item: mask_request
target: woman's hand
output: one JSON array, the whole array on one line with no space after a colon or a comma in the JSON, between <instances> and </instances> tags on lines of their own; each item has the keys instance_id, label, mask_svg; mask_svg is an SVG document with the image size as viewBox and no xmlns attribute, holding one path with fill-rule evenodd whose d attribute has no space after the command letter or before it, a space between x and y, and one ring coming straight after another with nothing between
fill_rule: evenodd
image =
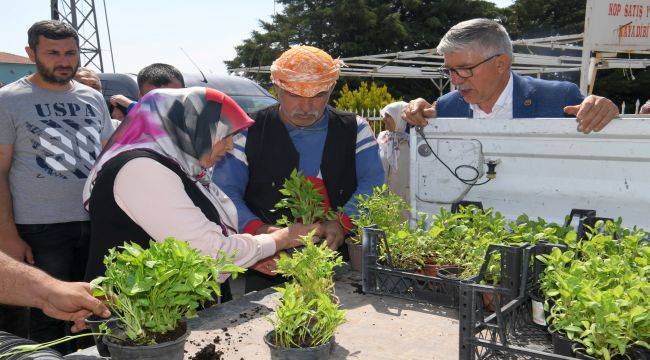
<instances>
[{"instance_id":1,"label":"woman's hand","mask_svg":"<svg viewBox=\"0 0 650 360\"><path fill-rule=\"evenodd\" d=\"M320 236L324 235L325 231L322 224L308 224L308 225L297 223L286 228L276 231L271 234L274 238L276 242L276 246L277 250L281 250L294 247L301 245L302 241L300 237L309 234L313 229L314 233L314 236L312 240L316 243L320 242Z\"/></svg>"}]
</instances>

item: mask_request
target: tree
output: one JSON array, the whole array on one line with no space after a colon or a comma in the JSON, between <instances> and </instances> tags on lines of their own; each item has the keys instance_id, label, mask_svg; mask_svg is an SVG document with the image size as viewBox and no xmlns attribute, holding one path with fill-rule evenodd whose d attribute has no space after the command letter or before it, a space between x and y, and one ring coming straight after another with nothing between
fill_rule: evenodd
<instances>
[{"instance_id":1,"label":"tree","mask_svg":"<svg viewBox=\"0 0 650 360\"><path fill-rule=\"evenodd\" d=\"M632 113L634 109L636 100L639 99L642 106L650 97L650 68L644 69L619 69L599 70L597 74L596 81L594 88L594 93L608 98L620 107L623 101L626 103L626 113Z\"/></svg>"},{"instance_id":2,"label":"tree","mask_svg":"<svg viewBox=\"0 0 650 360\"><path fill-rule=\"evenodd\" d=\"M386 105L399 100L392 97L386 85L380 86L373 82L372 82L369 88L367 82L363 81L357 90L350 90L347 83L344 84L341 91L340 91L338 99L334 100L334 103L337 108L354 111L360 113L362 110L367 111L373 111L377 112Z\"/></svg>"},{"instance_id":3,"label":"tree","mask_svg":"<svg viewBox=\"0 0 650 360\"><path fill-rule=\"evenodd\" d=\"M460 21L476 17L485 17L496 18L500 15L499 9L491 2L480 0L393 0L387 1L373 0L278 0L279 4L284 5L282 12L272 17L272 22L260 22L261 30L252 32L250 37L236 47L236 57L225 63L229 69L264 66L268 65L284 51L293 45L308 45L315 46L324 50L334 57L346 57L420 49L435 47L448 28ZM435 94L429 80L382 80L382 84L387 84L395 93L408 99L419 97L433 98ZM257 81L268 83L268 76L253 75ZM360 79L347 79L352 87L359 87Z\"/></svg>"},{"instance_id":4,"label":"tree","mask_svg":"<svg viewBox=\"0 0 650 360\"><path fill-rule=\"evenodd\" d=\"M328 52L334 57L349 57L392 52L435 48L446 31L458 22L479 17L495 19L504 25L513 39L575 34L583 32L586 0L515 0L514 4L505 9L499 9L490 1L475 0L277 0L284 8L268 22L260 22L261 30L252 32L250 37L236 48L237 56L225 64L229 69L270 65L282 52L291 46L300 44L316 46ZM650 71L639 71L635 73L637 80L623 80L622 71L600 71L596 83L596 93L629 103L644 95L644 85L650 81ZM439 95L428 79L375 79L379 85L387 85L394 96L410 100L417 97L433 100ZM579 73L544 74L544 78L578 82ZM347 85L352 88L359 87L362 80L357 78L346 78ZM252 75L255 80L270 85L268 75ZM559 55L559 50L548 49L535 52L544 55ZM563 51L562 54L579 55L577 51ZM340 80L335 91L340 90L343 84Z\"/></svg>"},{"instance_id":5,"label":"tree","mask_svg":"<svg viewBox=\"0 0 650 360\"><path fill-rule=\"evenodd\" d=\"M584 29L584 21L586 4L586 0L516 0L504 13L507 19L505 24L508 29L509 33L513 39L546 37L550 36L576 34L582 33Z\"/></svg>"},{"instance_id":6,"label":"tree","mask_svg":"<svg viewBox=\"0 0 650 360\"><path fill-rule=\"evenodd\" d=\"M268 65L283 51L294 45L311 45L322 49L335 57L351 56L400 50L400 43L407 38L407 30L391 2L355 0L297 0L278 0L280 4L285 6L283 12L274 16L271 23L261 22L262 31L253 31L250 38L245 40L243 44L236 47L237 56L233 60L225 62L228 68L249 67Z\"/></svg>"},{"instance_id":7,"label":"tree","mask_svg":"<svg viewBox=\"0 0 650 360\"><path fill-rule=\"evenodd\" d=\"M586 0L516 0L514 4L504 11L503 16L508 20L503 23L513 39L520 38L530 38L583 33L584 29L584 23ZM628 106L627 113L639 98L642 103L649 93L647 89L650 87L650 69L637 70L611 69L598 71L594 88L594 93L609 98L619 106L624 100ZM543 78L559 79L579 83L579 72L568 73L548 74ZM562 53L580 57L581 52L571 51L566 51ZM536 52L542 54L559 54L559 50L550 50L545 52Z\"/></svg>"}]
</instances>

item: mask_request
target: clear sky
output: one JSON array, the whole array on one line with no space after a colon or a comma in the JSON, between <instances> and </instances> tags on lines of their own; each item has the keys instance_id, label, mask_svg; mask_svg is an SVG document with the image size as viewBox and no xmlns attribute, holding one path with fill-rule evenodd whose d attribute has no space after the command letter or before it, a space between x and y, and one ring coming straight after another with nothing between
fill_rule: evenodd
<instances>
[{"instance_id":1,"label":"clear sky","mask_svg":"<svg viewBox=\"0 0 650 360\"><path fill-rule=\"evenodd\" d=\"M106 1L116 71L137 73L141 68L154 62L162 62L172 64L184 72L196 72L194 67L181 50L181 46L205 73L226 74L226 68L222 61L232 59L235 54L234 47L250 36L251 31L259 28L259 19L269 20L274 11L274 2L270 0L187 0L180 1L164 0L95 0L105 71L111 72L111 66L104 12L103 1ZM26 56L23 48L27 43L27 30L33 23L50 17L50 0L2 0L0 16L0 51ZM495 0L496 5L503 7L512 4L514 0ZM280 11L279 5L275 10Z\"/></svg>"}]
</instances>

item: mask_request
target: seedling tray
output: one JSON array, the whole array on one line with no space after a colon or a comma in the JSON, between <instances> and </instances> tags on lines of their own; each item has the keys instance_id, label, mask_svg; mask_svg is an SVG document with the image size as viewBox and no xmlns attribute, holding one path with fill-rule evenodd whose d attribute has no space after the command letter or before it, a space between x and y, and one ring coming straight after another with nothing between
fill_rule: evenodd
<instances>
[{"instance_id":1,"label":"seedling tray","mask_svg":"<svg viewBox=\"0 0 650 360\"><path fill-rule=\"evenodd\" d=\"M493 312L486 309L483 300L483 295L494 291L480 284L470 283L460 284L460 314L459 324L460 328L459 359L464 360L505 359L573 359L569 357L554 354L549 332L532 321L532 306L528 292L532 287L532 279L537 271L531 272L531 260L538 251L535 245L524 249L524 258L522 272L522 278L529 281L521 281L517 296L497 306Z\"/></svg>"},{"instance_id":2,"label":"seedling tray","mask_svg":"<svg viewBox=\"0 0 650 360\"><path fill-rule=\"evenodd\" d=\"M555 354L551 335L546 328L533 322L533 312L530 293L537 287L539 276L543 270L541 262L536 259L536 255L548 253L555 247L563 248L565 246L543 243L527 247L524 251L522 278L527 280L521 282L517 296L497 306L494 312L486 310L483 300L483 294L493 292L494 289L475 283L460 283L459 326L459 359L464 360L513 359L546 359L561 360L576 359L576 357ZM631 359L636 360L648 359L642 354L632 354Z\"/></svg>"},{"instance_id":3,"label":"seedling tray","mask_svg":"<svg viewBox=\"0 0 650 360\"><path fill-rule=\"evenodd\" d=\"M461 283L473 283L480 280L485 272L491 254L501 252L501 287L485 286L489 289L500 294L499 300L515 297L520 285L523 252L526 246L518 247L491 245L488 249L486 259L479 275L471 279L461 281L452 277L430 276L392 267L390 256L387 257L386 263L379 262L379 245L382 241L387 248L386 235L382 230L371 228L363 228L362 235L363 256L362 261L362 286L365 293L390 296L412 300L423 301L433 304L447 307L458 308L459 304Z\"/></svg>"}]
</instances>

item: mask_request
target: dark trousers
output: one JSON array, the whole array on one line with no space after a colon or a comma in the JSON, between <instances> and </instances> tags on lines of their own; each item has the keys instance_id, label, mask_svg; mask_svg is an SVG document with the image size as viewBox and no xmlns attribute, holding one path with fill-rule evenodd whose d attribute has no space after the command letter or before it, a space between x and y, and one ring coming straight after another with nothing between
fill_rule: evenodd
<instances>
[{"instance_id":1,"label":"dark trousers","mask_svg":"<svg viewBox=\"0 0 650 360\"><path fill-rule=\"evenodd\" d=\"M16 225L19 235L31 248L34 256L35 266L57 279L65 281L83 281L88 255L90 235L90 222L69 222L67 223ZM54 340L69 334L69 326L66 322L50 318L39 309L32 308L27 316L26 310L14 308L10 320L17 325L22 325L23 329L5 329L17 335L24 336L24 324L29 324L29 338L40 343ZM64 343L53 348L64 354L74 351L74 344ZM0 310L5 313L5 308Z\"/></svg>"},{"instance_id":2,"label":"dark trousers","mask_svg":"<svg viewBox=\"0 0 650 360\"><path fill-rule=\"evenodd\" d=\"M6 305L0 305L0 331L4 331L23 338L28 338L29 334L29 320L30 308Z\"/></svg>"}]
</instances>

